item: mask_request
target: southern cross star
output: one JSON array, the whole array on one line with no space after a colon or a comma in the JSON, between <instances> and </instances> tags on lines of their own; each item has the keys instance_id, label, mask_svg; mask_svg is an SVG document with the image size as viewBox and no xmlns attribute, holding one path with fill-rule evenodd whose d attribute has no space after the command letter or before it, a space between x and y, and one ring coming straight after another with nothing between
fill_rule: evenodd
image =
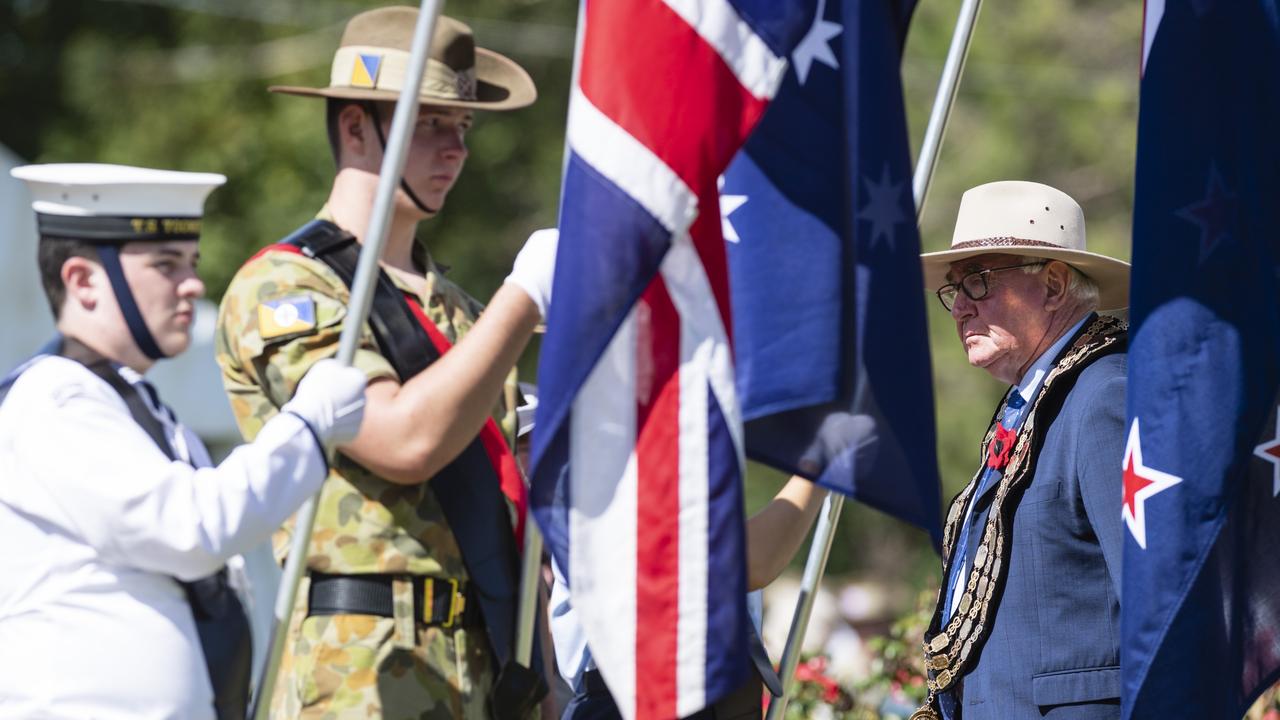
<instances>
[{"instance_id":1,"label":"southern cross star","mask_svg":"<svg viewBox=\"0 0 1280 720\"><path fill-rule=\"evenodd\" d=\"M1143 464L1138 418L1135 417L1128 437L1123 462L1123 497L1122 516L1131 533L1141 548L1146 549L1145 503L1152 496L1182 481L1180 477L1148 467Z\"/></svg>"},{"instance_id":2,"label":"southern cross star","mask_svg":"<svg viewBox=\"0 0 1280 720\"><path fill-rule=\"evenodd\" d=\"M1270 462L1274 465L1273 497L1280 496L1280 408L1277 408L1277 421L1276 438L1258 445L1254 449L1254 455Z\"/></svg>"},{"instance_id":3,"label":"southern cross star","mask_svg":"<svg viewBox=\"0 0 1280 720\"><path fill-rule=\"evenodd\" d=\"M748 201L747 195L730 195L720 194L720 210L722 222L722 234L724 239L729 242L739 243L741 239L729 218L732 213ZM718 189L723 190L724 182L723 174L718 180Z\"/></svg>"},{"instance_id":4,"label":"southern cross star","mask_svg":"<svg viewBox=\"0 0 1280 720\"><path fill-rule=\"evenodd\" d=\"M792 60L799 82L803 85L814 62L818 61L834 69L839 69L838 61L829 43L843 31L842 25L824 20L826 0L819 0L815 14L813 24L792 53Z\"/></svg>"},{"instance_id":5,"label":"southern cross star","mask_svg":"<svg viewBox=\"0 0 1280 720\"><path fill-rule=\"evenodd\" d=\"M871 223L870 247L874 247L883 237L891 246L895 235L895 226L908 220L902 210L901 197L904 183L894 184L887 163L879 183L864 176L862 180L869 196L867 204L858 211L857 218Z\"/></svg>"}]
</instances>

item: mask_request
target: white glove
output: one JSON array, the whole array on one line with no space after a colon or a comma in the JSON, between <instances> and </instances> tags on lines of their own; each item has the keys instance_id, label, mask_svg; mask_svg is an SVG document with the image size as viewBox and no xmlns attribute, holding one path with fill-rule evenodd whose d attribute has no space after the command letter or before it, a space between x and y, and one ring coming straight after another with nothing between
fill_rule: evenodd
<instances>
[{"instance_id":1,"label":"white glove","mask_svg":"<svg viewBox=\"0 0 1280 720\"><path fill-rule=\"evenodd\" d=\"M334 359L328 358L316 362L301 380L293 397L281 410L295 414L306 422L325 446L343 445L355 438L361 425L365 403L364 393L367 381L364 371L344 365Z\"/></svg>"},{"instance_id":2,"label":"white glove","mask_svg":"<svg viewBox=\"0 0 1280 720\"><path fill-rule=\"evenodd\" d=\"M536 231L530 236L514 261L513 267L505 282L514 283L526 292L538 308L544 321L550 304L558 240L558 229L552 228Z\"/></svg>"}]
</instances>

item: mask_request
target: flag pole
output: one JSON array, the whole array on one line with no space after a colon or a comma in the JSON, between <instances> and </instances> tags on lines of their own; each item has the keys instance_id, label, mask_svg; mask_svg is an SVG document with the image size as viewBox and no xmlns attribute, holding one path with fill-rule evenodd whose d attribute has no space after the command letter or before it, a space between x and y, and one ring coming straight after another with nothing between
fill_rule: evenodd
<instances>
[{"instance_id":1,"label":"flag pole","mask_svg":"<svg viewBox=\"0 0 1280 720\"><path fill-rule=\"evenodd\" d=\"M543 538L533 516L531 503L525 503L524 542L517 610L517 629L515 637L514 658L517 663L527 668L532 668L532 651L533 639L536 628L536 613L538 605L538 590L542 564ZM516 449L519 441L519 415L511 429L510 442L521 476L525 475L526 470L521 463ZM506 392L506 405L510 413L517 413L518 387L515 383L509 383Z\"/></svg>"},{"instance_id":2,"label":"flag pole","mask_svg":"<svg viewBox=\"0 0 1280 720\"><path fill-rule=\"evenodd\" d=\"M516 661L526 667L531 667L532 642L536 625L537 591L541 570L541 559L543 552L543 537L533 512L532 494L526 508L525 541L519 597L515 654ZM580 70L581 50L584 27L584 4L580 2L575 38L575 46L570 88L576 88ZM571 150L566 139L562 162L562 185Z\"/></svg>"},{"instance_id":3,"label":"flag pole","mask_svg":"<svg viewBox=\"0 0 1280 720\"><path fill-rule=\"evenodd\" d=\"M818 587L825 570L834 537L834 531L843 507L844 496L830 491L824 501L802 579L798 598L780 668L780 677L783 687L783 694L770 702L766 720L781 720L784 716L795 681L795 673L804 636L806 632Z\"/></svg>"},{"instance_id":4,"label":"flag pole","mask_svg":"<svg viewBox=\"0 0 1280 720\"><path fill-rule=\"evenodd\" d=\"M393 200L407 161L408 149L418 110L418 97L436 21L443 0L422 0L412 42L408 68L389 132L369 225L364 236L351 291L347 316L341 333L337 358L343 365L352 365L362 329L369 314L381 256L390 225ZM257 720L268 720L272 696L301 578L304 573L320 492L304 503L297 514L291 545L276 599L269 654L262 670L254 697L253 717ZM332 447L327 450L332 457Z\"/></svg>"},{"instance_id":5,"label":"flag pole","mask_svg":"<svg viewBox=\"0 0 1280 720\"><path fill-rule=\"evenodd\" d=\"M936 161L939 155L945 130L958 88L982 0L964 0L960 9L946 60L944 65L913 179L913 193L917 214L917 223L922 216Z\"/></svg>"},{"instance_id":6,"label":"flag pole","mask_svg":"<svg viewBox=\"0 0 1280 720\"><path fill-rule=\"evenodd\" d=\"M808 557L780 668L780 674L783 685L783 695L770 701L766 720L783 720L794 685L800 650L810 617L818 586L824 573L844 500L843 496L832 493L825 500ZM982 0L964 0L960 9L913 178L913 197L919 223L951 109L953 105Z\"/></svg>"}]
</instances>

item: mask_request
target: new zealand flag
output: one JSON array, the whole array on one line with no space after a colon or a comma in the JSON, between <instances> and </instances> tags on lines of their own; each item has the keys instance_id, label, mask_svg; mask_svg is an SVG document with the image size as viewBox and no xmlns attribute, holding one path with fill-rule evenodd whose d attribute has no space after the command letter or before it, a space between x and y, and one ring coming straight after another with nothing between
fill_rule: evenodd
<instances>
[{"instance_id":1,"label":"new zealand flag","mask_svg":"<svg viewBox=\"0 0 1280 720\"><path fill-rule=\"evenodd\" d=\"M1123 571L1122 640L1123 711L1126 718L1239 718L1257 695L1280 677L1280 448L1277 426L1277 395L1280 382L1280 10L1274 0L1173 0L1147 3L1137 165L1133 258L1128 443L1124 460L1123 516L1128 528Z\"/></svg>"}]
</instances>

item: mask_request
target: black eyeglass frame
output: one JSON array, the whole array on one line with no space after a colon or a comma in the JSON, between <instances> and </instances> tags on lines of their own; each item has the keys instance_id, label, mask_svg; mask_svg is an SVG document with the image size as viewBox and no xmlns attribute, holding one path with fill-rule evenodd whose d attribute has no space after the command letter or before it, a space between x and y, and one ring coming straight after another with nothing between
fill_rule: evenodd
<instances>
[{"instance_id":1,"label":"black eyeglass frame","mask_svg":"<svg viewBox=\"0 0 1280 720\"><path fill-rule=\"evenodd\" d=\"M966 274L958 282L948 283L934 291L939 301L947 312L951 312L957 293L961 292L972 301L976 302L984 299L989 295L990 287L988 276L992 273L1007 270L1046 265L1050 260L1039 260L1039 261L1011 266L1005 266L974 271ZM981 282L981 293L975 294L966 284L972 277L978 277ZM950 303L944 296L950 296Z\"/></svg>"}]
</instances>

